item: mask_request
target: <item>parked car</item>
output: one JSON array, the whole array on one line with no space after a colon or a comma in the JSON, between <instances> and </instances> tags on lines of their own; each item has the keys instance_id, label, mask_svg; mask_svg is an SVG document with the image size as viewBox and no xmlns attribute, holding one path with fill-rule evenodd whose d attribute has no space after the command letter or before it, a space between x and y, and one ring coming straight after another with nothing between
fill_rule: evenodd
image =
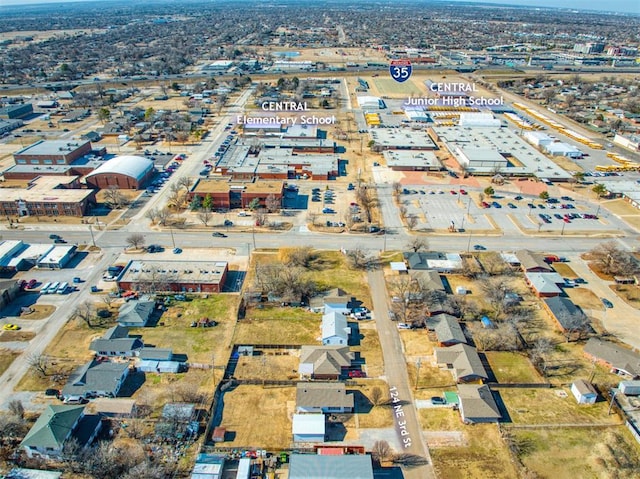
<instances>
[{"instance_id":1,"label":"parked car","mask_svg":"<svg viewBox=\"0 0 640 479\"><path fill-rule=\"evenodd\" d=\"M59 244L63 244L68 242L62 238L56 238L55 240L54 238L54 243Z\"/></svg>"},{"instance_id":2,"label":"parked car","mask_svg":"<svg viewBox=\"0 0 640 479\"><path fill-rule=\"evenodd\" d=\"M55 240L56 239L60 239L61 237L59 235L55 234L50 234L49 237L49 239Z\"/></svg>"},{"instance_id":3,"label":"parked car","mask_svg":"<svg viewBox=\"0 0 640 479\"><path fill-rule=\"evenodd\" d=\"M177 247L173 249L173 254L178 254L182 253L182 249L178 247Z\"/></svg>"},{"instance_id":4,"label":"parked car","mask_svg":"<svg viewBox=\"0 0 640 479\"><path fill-rule=\"evenodd\" d=\"M479 251L486 250L486 247L485 247L481 245L477 244L473 246L474 250Z\"/></svg>"},{"instance_id":5,"label":"parked car","mask_svg":"<svg viewBox=\"0 0 640 479\"><path fill-rule=\"evenodd\" d=\"M613 306L614 306L612 302L605 298L601 298L601 300L603 304L606 308L613 308Z\"/></svg>"},{"instance_id":6,"label":"parked car","mask_svg":"<svg viewBox=\"0 0 640 479\"><path fill-rule=\"evenodd\" d=\"M348 376L351 378L362 378L366 377L366 373L364 371L358 370L351 370L350 372L349 370Z\"/></svg>"},{"instance_id":7,"label":"parked car","mask_svg":"<svg viewBox=\"0 0 640 479\"><path fill-rule=\"evenodd\" d=\"M447 403L446 399L437 396L435 397L431 397L431 403L434 405L446 405Z\"/></svg>"},{"instance_id":8,"label":"parked car","mask_svg":"<svg viewBox=\"0 0 640 479\"><path fill-rule=\"evenodd\" d=\"M15 330L20 330L21 328L21 327L15 324L9 323L3 325L3 330L8 330L6 331Z\"/></svg>"},{"instance_id":9,"label":"parked car","mask_svg":"<svg viewBox=\"0 0 640 479\"><path fill-rule=\"evenodd\" d=\"M409 324L405 323L398 323L397 325L398 329L403 330L407 330L411 329L411 326Z\"/></svg>"},{"instance_id":10,"label":"parked car","mask_svg":"<svg viewBox=\"0 0 640 479\"><path fill-rule=\"evenodd\" d=\"M219 232L214 232L213 231L212 236L216 237L220 237L225 238L228 236L226 234Z\"/></svg>"}]
</instances>

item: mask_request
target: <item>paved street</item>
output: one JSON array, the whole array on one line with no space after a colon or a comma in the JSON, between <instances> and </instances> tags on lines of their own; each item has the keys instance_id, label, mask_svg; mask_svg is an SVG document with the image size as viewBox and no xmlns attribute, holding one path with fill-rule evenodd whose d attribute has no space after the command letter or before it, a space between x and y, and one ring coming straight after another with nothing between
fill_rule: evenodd
<instances>
[{"instance_id":1,"label":"paved street","mask_svg":"<svg viewBox=\"0 0 640 479\"><path fill-rule=\"evenodd\" d=\"M404 470L406 479L427 479L435 477L429 452L422 434L422 430L417 415L407 373L406 364L402 343L397 330L396 323L389 320L387 312L388 308L387 300L388 296L382 270L378 270L368 272L368 281L373 303L373 309L384 359L384 369L387 382L391 388L390 395L392 401L397 398L402 406L397 412L403 416L393 418L396 423L396 434L400 436L400 440L408 438L411 442L411 446L399 452L411 453L427 459L430 465ZM403 429L402 421L406 421L406 429Z\"/></svg>"}]
</instances>

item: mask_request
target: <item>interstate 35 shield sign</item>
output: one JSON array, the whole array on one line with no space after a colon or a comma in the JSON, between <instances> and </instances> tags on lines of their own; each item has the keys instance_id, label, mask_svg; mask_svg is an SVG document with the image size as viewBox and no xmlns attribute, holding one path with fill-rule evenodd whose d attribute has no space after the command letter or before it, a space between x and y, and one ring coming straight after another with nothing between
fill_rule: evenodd
<instances>
[{"instance_id":1,"label":"interstate 35 shield sign","mask_svg":"<svg viewBox=\"0 0 640 479\"><path fill-rule=\"evenodd\" d=\"M411 75L412 71L411 61L404 59L406 60L392 60L389 67L390 74L393 79L398 82L403 82L409 79Z\"/></svg>"}]
</instances>

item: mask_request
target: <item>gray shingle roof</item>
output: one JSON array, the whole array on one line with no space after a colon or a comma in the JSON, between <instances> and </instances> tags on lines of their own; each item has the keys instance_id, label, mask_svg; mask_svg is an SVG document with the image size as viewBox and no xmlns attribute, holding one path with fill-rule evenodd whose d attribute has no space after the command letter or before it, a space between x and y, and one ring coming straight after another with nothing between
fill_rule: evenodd
<instances>
[{"instance_id":1,"label":"gray shingle roof","mask_svg":"<svg viewBox=\"0 0 640 479\"><path fill-rule=\"evenodd\" d=\"M304 382L297 384L296 399L296 406L305 408L312 407L318 408L341 407L353 408L354 404L354 398L353 394L347 394L344 383L321 383L317 382L311 383Z\"/></svg>"},{"instance_id":2,"label":"gray shingle roof","mask_svg":"<svg viewBox=\"0 0 640 479\"><path fill-rule=\"evenodd\" d=\"M451 364L456 380L472 379L474 377L485 379L489 378L475 348L466 344L457 344L453 346L442 348L434 348L435 357L438 364Z\"/></svg>"},{"instance_id":3,"label":"gray shingle roof","mask_svg":"<svg viewBox=\"0 0 640 479\"><path fill-rule=\"evenodd\" d=\"M288 479L373 479L373 471L371 457L368 455L330 455L304 454L292 454L290 458L289 474Z\"/></svg>"},{"instance_id":4,"label":"gray shingle roof","mask_svg":"<svg viewBox=\"0 0 640 479\"><path fill-rule=\"evenodd\" d=\"M604 341L597 338L590 338L587 342L584 348L584 352L606 362L616 369L622 370L634 377L640 376L640 354L623 346L608 341Z\"/></svg>"},{"instance_id":5,"label":"gray shingle roof","mask_svg":"<svg viewBox=\"0 0 640 479\"><path fill-rule=\"evenodd\" d=\"M455 342L462 343L467 343L467 340L457 319L457 318L447 314L441 314L434 317L439 320L434 329L438 340L441 343L451 343Z\"/></svg>"},{"instance_id":6,"label":"gray shingle roof","mask_svg":"<svg viewBox=\"0 0 640 479\"><path fill-rule=\"evenodd\" d=\"M81 396L88 392L99 391L113 392L115 394L120 381L128 369L128 363L99 362L92 360L74 371L70 376L65 386L62 391L62 396Z\"/></svg>"},{"instance_id":7,"label":"gray shingle roof","mask_svg":"<svg viewBox=\"0 0 640 479\"><path fill-rule=\"evenodd\" d=\"M460 409L463 420L492 419L500 419L501 415L490 388L486 385L462 384L458 386L458 394L460 402Z\"/></svg>"},{"instance_id":8,"label":"gray shingle roof","mask_svg":"<svg viewBox=\"0 0 640 479\"><path fill-rule=\"evenodd\" d=\"M313 363L313 374L323 375L340 374L342 369L350 366L354 356L349 350L348 346L337 346L329 345L325 346L302 346L300 356L300 364Z\"/></svg>"}]
</instances>

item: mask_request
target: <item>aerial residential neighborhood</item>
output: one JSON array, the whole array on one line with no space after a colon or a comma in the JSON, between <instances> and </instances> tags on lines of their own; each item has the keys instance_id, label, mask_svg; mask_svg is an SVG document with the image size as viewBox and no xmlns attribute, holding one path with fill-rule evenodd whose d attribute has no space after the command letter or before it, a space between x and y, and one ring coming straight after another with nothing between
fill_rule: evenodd
<instances>
[{"instance_id":1,"label":"aerial residential neighborhood","mask_svg":"<svg viewBox=\"0 0 640 479\"><path fill-rule=\"evenodd\" d=\"M0 12L0 477L51 479L191 478L196 479L422 479L639 477L640 437L640 64L640 11L621 0L597 7L608 11L577 9L571 2L492 5L420 1L398 4L284 2L280 4L183 1L22 3L8 0Z\"/></svg>"}]
</instances>

